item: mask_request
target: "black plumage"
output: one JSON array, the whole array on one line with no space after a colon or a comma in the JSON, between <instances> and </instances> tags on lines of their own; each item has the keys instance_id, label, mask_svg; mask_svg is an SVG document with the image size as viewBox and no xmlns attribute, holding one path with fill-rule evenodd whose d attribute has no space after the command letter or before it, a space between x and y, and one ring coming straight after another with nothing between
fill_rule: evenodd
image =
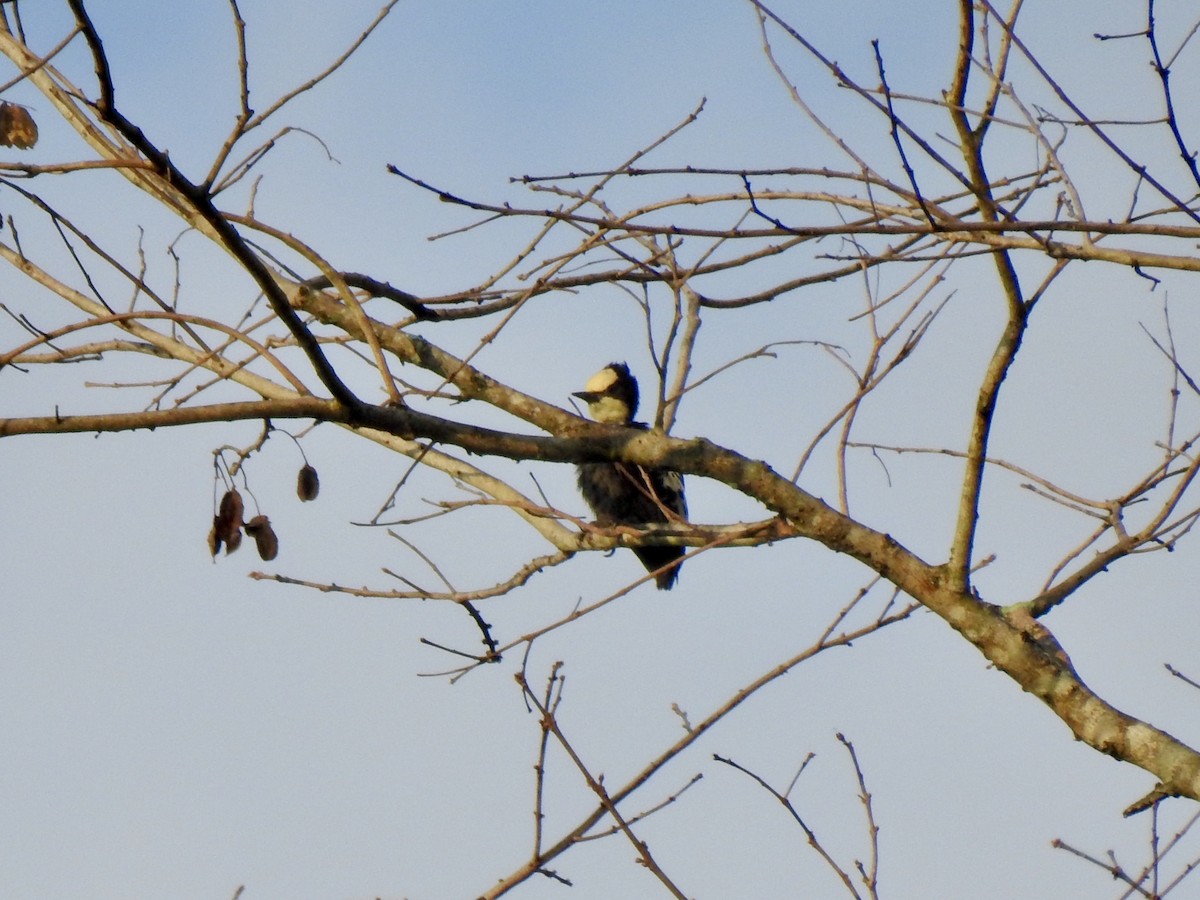
<instances>
[{"instance_id":1,"label":"black plumage","mask_svg":"<svg viewBox=\"0 0 1200 900\"><path fill-rule=\"evenodd\" d=\"M682 476L675 470L645 467L621 462L597 462L578 465L578 487L601 526L660 524L684 521L687 515ZM625 363L612 363L590 379L584 390L573 395L586 401L590 415L599 422L622 425L645 430L647 425L632 421L638 406L638 385ZM632 549L649 572L679 561L685 553L684 547L646 546ZM672 589L680 570L677 564L655 576L659 590Z\"/></svg>"}]
</instances>

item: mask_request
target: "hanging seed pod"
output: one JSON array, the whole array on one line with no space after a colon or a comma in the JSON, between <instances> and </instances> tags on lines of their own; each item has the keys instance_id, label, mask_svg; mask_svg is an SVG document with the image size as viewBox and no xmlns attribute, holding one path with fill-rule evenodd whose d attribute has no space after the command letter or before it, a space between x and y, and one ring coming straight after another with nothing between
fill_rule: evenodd
<instances>
[{"instance_id":1,"label":"hanging seed pod","mask_svg":"<svg viewBox=\"0 0 1200 900\"><path fill-rule=\"evenodd\" d=\"M297 494L301 501L308 502L317 498L319 491L319 480L317 470L309 464L305 464L299 471L297 481Z\"/></svg>"},{"instance_id":2,"label":"hanging seed pod","mask_svg":"<svg viewBox=\"0 0 1200 900\"><path fill-rule=\"evenodd\" d=\"M223 531L240 528L244 509L244 504L239 492L235 489L230 489L223 495L219 505L217 520Z\"/></svg>"},{"instance_id":3,"label":"hanging seed pod","mask_svg":"<svg viewBox=\"0 0 1200 900\"><path fill-rule=\"evenodd\" d=\"M215 546L218 550L223 542L227 555L237 550L241 542L242 519L244 508L242 499L237 489L231 489L224 494L220 502L217 516L214 518L213 529L216 538L210 538L210 547Z\"/></svg>"},{"instance_id":4,"label":"hanging seed pod","mask_svg":"<svg viewBox=\"0 0 1200 900\"><path fill-rule=\"evenodd\" d=\"M0 145L16 147L20 149L28 149L34 146L38 139L38 130L35 122L29 112L23 107L5 102L0 102Z\"/></svg>"},{"instance_id":5,"label":"hanging seed pod","mask_svg":"<svg viewBox=\"0 0 1200 900\"><path fill-rule=\"evenodd\" d=\"M273 560L277 555L279 547L277 538L270 524L268 517L260 514L254 517L244 524L244 531L254 539L260 558L264 561Z\"/></svg>"}]
</instances>

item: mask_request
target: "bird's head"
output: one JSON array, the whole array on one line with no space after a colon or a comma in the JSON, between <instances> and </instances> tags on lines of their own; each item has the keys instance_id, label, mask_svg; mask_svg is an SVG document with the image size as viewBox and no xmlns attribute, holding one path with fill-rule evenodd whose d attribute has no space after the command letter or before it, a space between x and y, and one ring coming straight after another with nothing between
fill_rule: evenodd
<instances>
[{"instance_id":1,"label":"bird's head","mask_svg":"<svg viewBox=\"0 0 1200 900\"><path fill-rule=\"evenodd\" d=\"M573 394L587 404L589 414L596 421L601 423L627 425L631 423L638 407L638 385L626 364L613 362L599 371L587 383L584 390Z\"/></svg>"}]
</instances>

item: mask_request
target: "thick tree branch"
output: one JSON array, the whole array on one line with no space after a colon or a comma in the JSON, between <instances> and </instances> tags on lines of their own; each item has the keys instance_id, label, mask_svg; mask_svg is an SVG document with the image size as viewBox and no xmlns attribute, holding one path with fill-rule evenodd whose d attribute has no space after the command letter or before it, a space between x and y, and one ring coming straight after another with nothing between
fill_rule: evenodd
<instances>
[{"instance_id":1,"label":"thick tree branch","mask_svg":"<svg viewBox=\"0 0 1200 900\"><path fill-rule=\"evenodd\" d=\"M0 438L16 435L117 432L230 421L300 418L311 418L323 421L338 421L343 419L343 412L336 402L313 397L234 402L182 407L166 410L145 410L123 413L76 415L67 414L37 417L0 418Z\"/></svg>"}]
</instances>

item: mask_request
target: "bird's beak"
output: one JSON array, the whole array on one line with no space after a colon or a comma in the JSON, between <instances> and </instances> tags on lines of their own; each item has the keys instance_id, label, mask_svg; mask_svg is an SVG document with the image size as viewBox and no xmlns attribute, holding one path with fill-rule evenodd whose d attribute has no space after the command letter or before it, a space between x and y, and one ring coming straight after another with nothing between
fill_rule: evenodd
<instances>
[{"instance_id":1,"label":"bird's beak","mask_svg":"<svg viewBox=\"0 0 1200 900\"><path fill-rule=\"evenodd\" d=\"M596 392L584 391L579 392L573 392L572 396L582 399L586 403L593 403L599 396Z\"/></svg>"}]
</instances>

